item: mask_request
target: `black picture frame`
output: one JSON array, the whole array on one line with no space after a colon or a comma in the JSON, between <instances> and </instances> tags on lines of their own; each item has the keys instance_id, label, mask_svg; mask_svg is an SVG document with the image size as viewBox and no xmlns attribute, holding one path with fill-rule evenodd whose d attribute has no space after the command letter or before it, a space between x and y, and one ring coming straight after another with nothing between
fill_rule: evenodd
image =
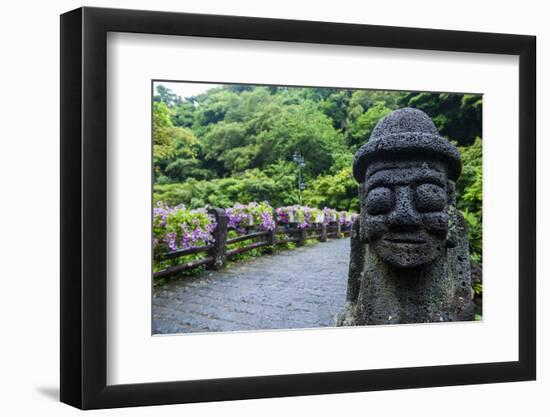
<instances>
[{"instance_id":1,"label":"black picture frame","mask_svg":"<svg viewBox=\"0 0 550 417\"><path fill-rule=\"evenodd\" d=\"M89 409L275 397L532 380L536 379L536 163L535 127L536 119L536 38L532 36L274 19L83 7L61 15L61 346L61 401L81 409ZM506 362L264 376L107 386L107 287L106 283L107 207L107 98L106 47L107 32L122 32L311 43L515 55L519 56L519 282L519 361Z\"/></svg>"}]
</instances>

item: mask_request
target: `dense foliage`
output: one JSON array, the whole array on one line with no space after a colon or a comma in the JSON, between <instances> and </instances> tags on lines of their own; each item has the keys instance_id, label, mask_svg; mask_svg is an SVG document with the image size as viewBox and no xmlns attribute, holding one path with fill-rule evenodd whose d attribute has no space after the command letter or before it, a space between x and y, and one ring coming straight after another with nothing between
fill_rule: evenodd
<instances>
[{"instance_id":1,"label":"dense foliage","mask_svg":"<svg viewBox=\"0 0 550 417\"><path fill-rule=\"evenodd\" d=\"M260 230L275 230L275 222L273 216L273 208L266 202L259 203L255 202L252 202L246 205L238 203L231 207L225 209L225 212L228 217L228 228L233 229L241 233L245 231L247 226L255 226Z\"/></svg>"},{"instance_id":2,"label":"dense foliage","mask_svg":"<svg viewBox=\"0 0 550 417\"><path fill-rule=\"evenodd\" d=\"M482 263L482 200L483 196L482 183L482 140L478 137L470 147L458 147L461 153L463 164L463 168L461 176L457 182L457 193L459 196L457 204L467 222L470 246L470 251L472 259L478 263Z\"/></svg>"},{"instance_id":3,"label":"dense foliage","mask_svg":"<svg viewBox=\"0 0 550 417\"><path fill-rule=\"evenodd\" d=\"M355 150L366 141L379 119L397 108L408 106L422 109L433 119L441 133L460 147L464 164L464 173L457 185L459 207L468 223L473 259L481 263L482 142L481 133L482 99L480 95L401 92L323 88L304 88L269 86L227 85L212 88L197 96L181 98L161 84L157 84L153 111L154 176L154 199L172 206L183 204L189 209L199 209L208 205L219 207L232 207L237 203L247 204L252 201L267 201L273 207L304 205L315 207L330 207L337 210L358 211L357 185L351 174L351 164Z\"/></svg>"},{"instance_id":4,"label":"dense foliage","mask_svg":"<svg viewBox=\"0 0 550 417\"><path fill-rule=\"evenodd\" d=\"M164 251L182 249L187 249L191 247L200 246L213 241L212 232L216 226L213 215L208 214L206 209L187 209L184 205L180 205L173 207L168 206L159 202L153 209L153 247Z\"/></svg>"}]
</instances>

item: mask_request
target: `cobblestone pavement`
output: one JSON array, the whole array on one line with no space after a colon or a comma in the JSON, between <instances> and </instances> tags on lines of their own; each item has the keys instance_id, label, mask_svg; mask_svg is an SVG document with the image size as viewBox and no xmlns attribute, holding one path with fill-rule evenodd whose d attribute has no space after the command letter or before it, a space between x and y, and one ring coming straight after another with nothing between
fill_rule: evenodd
<instances>
[{"instance_id":1,"label":"cobblestone pavement","mask_svg":"<svg viewBox=\"0 0 550 417\"><path fill-rule=\"evenodd\" d=\"M344 305L345 298L350 247L349 238L344 238L268 255L233 264L228 268L218 271L207 271L198 277L184 278L153 289L153 330L155 334L274 329L307 328L333 326L335 316Z\"/></svg>"}]
</instances>

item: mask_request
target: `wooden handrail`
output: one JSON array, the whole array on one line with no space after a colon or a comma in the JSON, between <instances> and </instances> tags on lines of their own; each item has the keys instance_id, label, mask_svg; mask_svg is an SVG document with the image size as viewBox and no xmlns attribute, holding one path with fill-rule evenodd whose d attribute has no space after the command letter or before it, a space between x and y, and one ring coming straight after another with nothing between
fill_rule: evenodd
<instances>
[{"instance_id":1,"label":"wooden handrail","mask_svg":"<svg viewBox=\"0 0 550 417\"><path fill-rule=\"evenodd\" d=\"M246 246L238 248L235 248L227 251L227 257L232 256L238 254L243 253L247 251L265 246L269 245L268 244L268 243L264 241L262 242L256 242Z\"/></svg>"},{"instance_id":2,"label":"wooden handrail","mask_svg":"<svg viewBox=\"0 0 550 417\"><path fill-rule=\"evenodd\" d=\"M174 251L165 253L159 256L160 258L165 259L172 259L192 254L209 251L213 246L214 245L204 245L206 246L193 247Z\"/></svg>"},{"instance_id":3,"label":"wooden handrail","mask_svg":"<svg viewBox=\"0 0 550 417\"><path fill-rule=\"evenodd\" d=\"M170 276L182 271L192 269L199 266L211 264L215 259L212 257L207 257L202 259L191 261L187 263L174 266L161 271L156 272L152 275L154 279Z\"/></svg>"},{"instance_id":4,"label":"wooden handrail","mask_svg":"<svg viewBox=\"0 0 550 417\"><path fill-rule=\"evenodd\" d=\"M226 243L229 244L237 243L246 240L259 237L265 236L269 234L271 232L267 231L262 231L260 232L256 232L244 235L239 236L234 238L228 239Z\"/></svg>"}]
</instances>

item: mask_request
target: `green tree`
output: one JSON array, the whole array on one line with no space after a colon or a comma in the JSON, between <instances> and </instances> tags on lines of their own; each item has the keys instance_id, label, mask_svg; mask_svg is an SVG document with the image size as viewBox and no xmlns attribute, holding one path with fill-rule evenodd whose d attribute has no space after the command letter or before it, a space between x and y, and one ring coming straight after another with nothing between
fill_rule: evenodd
<instances>
[{"instance_id":1,"label":"green tree","mask_svg":"<svg viewBox=\"0 0 550 417\"><path fill-rule=\"evenodd\" d=\"M344 89L340 90L337 89L319 102L319 109L325 114L332 119L333 127L345 134L348 122L348 112L350 99L352 95L351 90Z\"/></svg>"},{"instance_id":2,"label":"green tree","mask_svg":"<svg viewBox=\"0 0 550 417\"><path fill-rule=\"evenodd\" d=\"M224 120L226 113L232 108L238 105L239 96L235 93L227 90L223 87L216 87L196 97L196 102L195 119L193 127L199 134L204 131L204 127Z\"/></svg>"},{"instance_id":3,"label":"green tree","mask_svg":"<svg viewBox=\"0 0 550 417\"><path fill-rule=\"evenodd\" d=\"M181 104L182 100L180 96L175 94L168 88L161 84L156 85L156 90L157 94L154 97L154 101L159 102L163 102L169 107L177 106Z\"/></svg>"},{"instance_id":4,"label":"green tree","mask_svg":"<svg viewBox=\"0 0 550 417\"><path fill-rule=\"evenodd\" d=\"M381 104L385 107L395 111L397 108L401 107L401 103L406 93L394 91L372 90L355 90L351 96L349 105L351 112L352 108L357 116L369 110L369 109L377 104ZM359 108L359 114L356 113Z\"/></svg>"},{"instance_id":5,"label":"green tree","mask_svg":"<svg viewBox=\"0 0 550 417\"><path fill-rule=\"evenodd\" d=\"M457 206L462 212L468 225L468 233L470 245L470 251L472 259L478 263L482 263L482 202L483 198L482 185L482 140L478 137L471 146L465 147L459 147L461 154L463 167L461 176L456 184L457 194Z\"/></svg>"},{"instance_id":6,"label":"green tree","mask_svg":"<svg viewBox=\"0 0 550 417\"><path fill-rule=\"evenodd\" d=\"M163 182L180 181L191 176L202 178L209 178L209 173L201 169L201 164L197 157L199 150L199 142L193 133L190 129L178 127L173 125L171 117L171 111L163 101L154 103L153 112L153 154L155 178L156 182Z\"/></svg>"},{"instance_id":7,"label":"green tree","mask_svg":"<svg viewBox=\"0 0 550 417\"><path fill-rule=\"evenodd\" d=\"M211 125L207 132L202 139L201 145L206 167L215 171L218 176L224 176L231 173L241 172L249 166L251 156L248 148L246 127L241 123L228 123L224 121Z\"/></svg>"},{"instance_id":8,"label":"green tree","mask_svg":"<svg viewBox=\"0 0 550 417\"><path fill-rule=\"evenodd\" d=\"M353 146L358 146L368 141L368 140L378 121L392 111L391 109L386 107L383 103L380 102L375 104L357 118L349 127L349 143Z\"/></svg>"},{"instance_id":9,"label":"green tree","mask_svg":"<svg viewBox=\"0 0 550 417\"><path fill-rule=\"evenodd\" d=\"M191 128L194 122L195 106L192 99L185 99L182 103L178 105L173 107L173 111L171 119L174 125L180 127L184 127Z\"/></svg>"},{"instance_id":10,"label":"green tree","mask_svg":"<svg viewBox=\"0 0 550 417\"><path fill-rule=\"evenodd\" d=\"M155 165L158 161L167 159L174 154L174 148L171 137L173 126L170 117L170 110L164 102L160 101L153 103L153 145L154 147L153 152L155 160Z\"/></svg>"},{"instance_id":11,"label":"green tree","mask_svg":"<svg viewBox=\"0 0 550 417\"><path fill-rule=\"evenodd\" d=\"M306 189L303 194L304 203L314 207L328 207L340 210L350 210L359 212L358 185L352 174L352 168L349 166L331 175L322 175L313 180Z\"/></svg>"},{"instance_id":12,"label":"green tree","mask_svg":"<svg viewBox=\"0 0 550 417\"><path fill-rule=\"evenodd\" d=\"M466 146L470 145L475 141L476 137L481 137L482 117L482 96L470 94L430 93L410 93L402 99L402 104L422 110L429 115L442 135L457 142L462 146Z\"/></svg>"},{"instance_id":13,"label":"green tree","mask_svg":"<svg viewBox=\"0 0 550 417\"><path fill-rule=\"evenodd\" d=\"M258 135L259 153L264 154L264 159L269 164L279 159L290 161L295 153L301 154L306 162L306 175L314 177L329 170L334 161L334 153L343 151L345 147L342 134L333 128L331 119L321 112L313 102L305 101L298 105L286 106L274 121L271 129Z\"/></svg>"},{"instance_id":14,"label":"green tree","mask_svg":"<svg viewBox=\"0 0 550 417\"><path fill-rule=\"evenodd\" d=\"M207 181L203 180L190 179L182 183L168 184L156 184L154 188L154 199L172 205L183 203L192 208L199 208L208 205L219 207L229 207L238 202L243 203L254 201L268 201L274 206L280 206L298 203L295 178L293 175L281 175L275 179L259 169L254 169L226 178L220 178Z\"/></svg>"}]
</instances>

